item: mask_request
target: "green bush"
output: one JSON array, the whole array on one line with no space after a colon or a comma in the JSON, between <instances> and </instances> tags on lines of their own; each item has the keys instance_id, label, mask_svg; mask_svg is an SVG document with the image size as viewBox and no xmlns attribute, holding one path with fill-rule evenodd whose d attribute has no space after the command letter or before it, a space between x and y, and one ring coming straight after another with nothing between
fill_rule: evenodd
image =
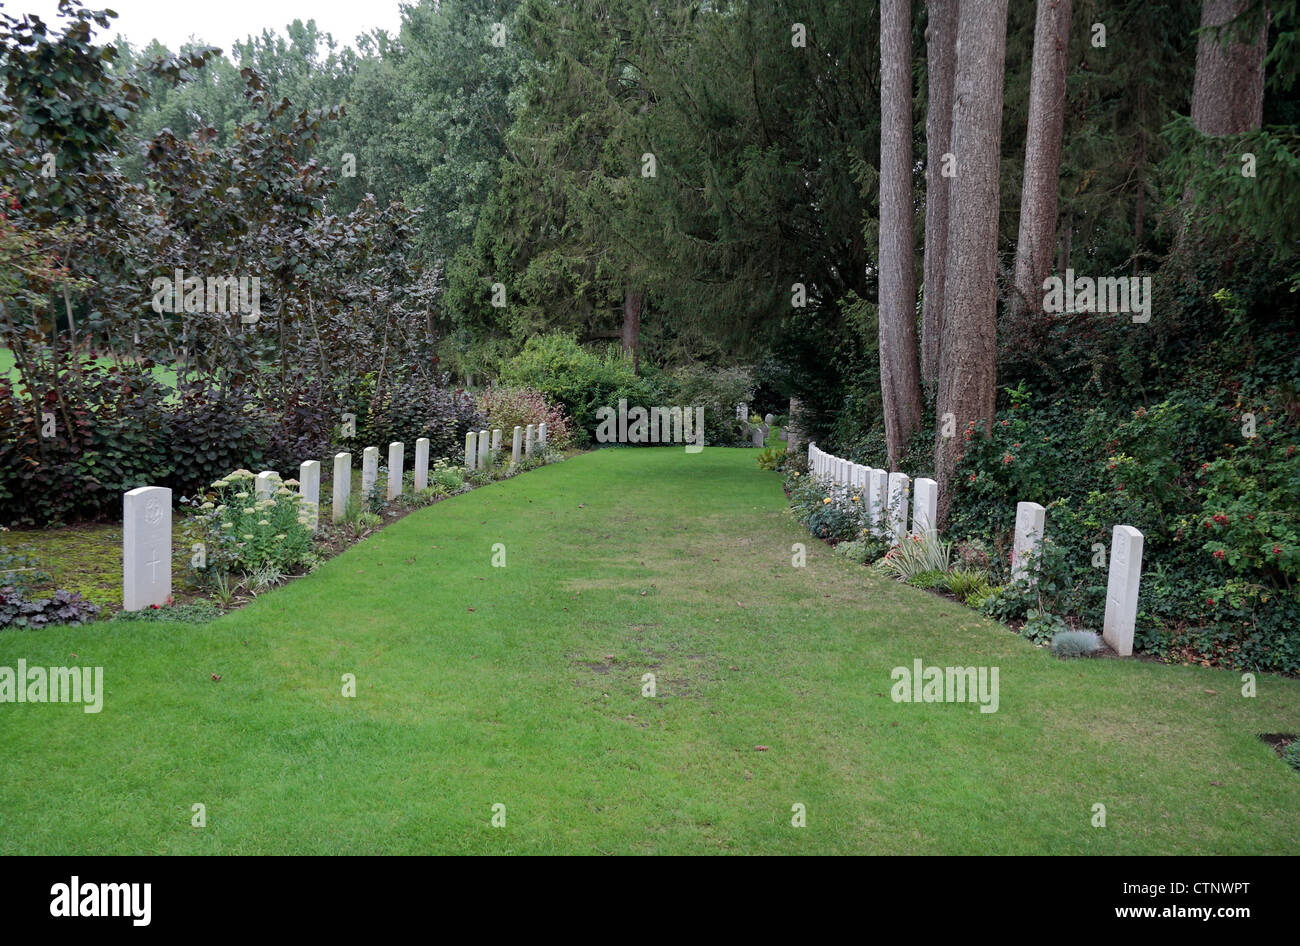
<instances>
[{"instance_id":1,"label":"green bush","mask_svg":"<svg viewBox=\"0 0 1300 946\"><path fill-rule=\"evenodd\" d=\"M505 385L529 387L542 392L548 400L561 406L567 416L573 420L575 444L586 445L593 441L598 424L597 411L603 406L617 410L620 399L625 399L630 407L638 405L647 407L663 403L655 385L634 373L630 362L612 345L602 353L585 348L570 334L556 333L529 339L520 353L502 365L498 380Z\"/></svg>"},{"instance_id":2,"label":"green bush","mask_svg":"<svg viewBox=\"0 0 1300 946\"><path fill-rule=\"evenodd\" d=\"M666 373L662 380L664 406L703 407L705 444L732 446L749 442L745 436L743 424L735 416L736 407L739 403L751 401L754 389L753 371L742 367L723 368L697 364L678 368Z\"/></svg>"},{"instance_id":3,"label":"green bush","mask_svg":"<svg viewBox=\"0 0 1300 946\"><path fill-rule=\"evenodd\" d=\"M785 453L784 449L779 447L766 447L759 451L757 458L757 462L760 468L764 470L776 470L780 464L784 457Z\"/></svg>"}]
</instances>

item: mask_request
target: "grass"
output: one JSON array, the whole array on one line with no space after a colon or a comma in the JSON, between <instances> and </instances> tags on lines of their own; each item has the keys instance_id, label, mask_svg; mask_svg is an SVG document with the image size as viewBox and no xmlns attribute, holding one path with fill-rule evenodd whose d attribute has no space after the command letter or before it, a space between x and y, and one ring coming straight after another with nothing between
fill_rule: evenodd
<instances>
[{"instance_id":1,"label":"grass","mask_svg":"<svg viewBox=\"0 0 1300 946\"><path fill-rule=\"evenodd\" d=\"M0 634L0 664L103 666L106 697L98 716L69 705L0 704L0 853L1288 853L1300 846L1300 779L1256 734L1300 730L1300 681L1260 676L1257 698L1242 698L1237 673L1128 660L1061 661L980 615L857 566L810 539L788 514L777 476L756 469L753 450L601 450L421 509L327 563L315 573L206 626L130 622ZM891 668L924 664L1000 667L1000 710L983 715L974 704L901 704L890 700ZM790 567L793 543L807 543L807 568ZM806 805L807 828L791 827L793 804ZM193 804L206 805L207 827L191 828ZM494 803L506 805L506 828L490 827ZM506 545L507 567L492 568L493 543ZM1096 803L1107 806L1107 828L1090 827ZM356 675L356 698L341 696L343 674ZM656 697L642 697L643 674L656 674Z\"/></svg>"},{"instance_id":2,"label":"grass","mask_svg":"<svg viewBox=\"0 0 1300 946\"><path fill-rule=\"evenodd\" d=\"M16 364L16 360L12 350L5 347L0 347L0 378L8 378L12 383L17 384L21 381L21 375ZM155 365L151 372L159 382L166 387L175 388L177 384L177 375L174 367L166 365ZM99 356L88 360L100 365L108 365L116 363L113 358L105 356Z\"/></svg>"}]
</instances>

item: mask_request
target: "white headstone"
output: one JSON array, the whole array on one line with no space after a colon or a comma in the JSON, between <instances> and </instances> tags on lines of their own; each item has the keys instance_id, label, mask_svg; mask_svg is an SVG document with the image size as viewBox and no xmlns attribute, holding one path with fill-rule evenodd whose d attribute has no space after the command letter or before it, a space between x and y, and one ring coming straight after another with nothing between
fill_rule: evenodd
<instances>
[{"instance_id":1,"label":"white headstone","mask_svg":"<svg viewBox=\"0 0 1300 946\"><path fill-rule=\"evenodd\" d=\"M915 480L913 486L913 535L923 535L934 529L937 516L937 482L933 479L921 477Z\"/></svg>"},{"instance_id":2,"label":"white headstone","mask_svg":"<svg viewBox=\"0 0 1300 946\"><path fill-rule=\"evenodd\" d=\"M771 413L764 414L764 424L768 425L769 427L773 424L774 418Z\"/></svg>"},{"instance_id":3,"label":"white headstone","mask_svg":"<svg viewBox=\"0 0 1300 946\"><path fill-rule=\"evenodd\" d=\"M544 455L547 443L548 428L546 423L540 423L537 429L537 446Z\"/></svg>"},{"instance_id":4,"label":"white headstone","mask_svg":"<svg viewBox=\"0 0 1300 946\"><path fill-rule=\"evenodd\" d=\"M521 427L516 425L513 429L512 436L512 465L518 465L521 459L522 441L522 437L523 431Z\"/></svg>"},{"instance_id":5,"label":"white headstone","mask_svg":"<svg viewBox=\"0 0 1300 946\"><path fill-rule=\"evenodd\" d=\"M312 532L318 528L319 520L319 500L321 469L320 461L313 460L300 463L299 480L299 491L304 512L308 518Z\"/></svg>"},{"instance_id":6,"label":"white headstone","mask_svg":"<svg viewBox=\"0 0 1300 946\"><path fill-rule=\"evenodd\" d=\"M526 425L525 442L525 457L532 457L534 452L536 433L536 427L532 424Z\"/></svg>"},{"instance_id":7,"label":"white headstone","mask_svg":"<svg viewBox=\"0 0 1300 946\"><path fill-rule=\"evenodd\" d=\"M1032 502L1021 502L1017 504L1011 566L1011 579L1029 578L1028 563L1027 559L1038 554L1044 534L1045 522L1045 510L1042 505Z\"/></svg>"},{"instance_id":8,"label":"white headstone","mask_svg":"<svg viewBox=\"0 0 1300 946\"><path fill-rule=\"evenodd\" d=\"M476 467L477 455L477 433L472 430L467 432L465 442L465 459L464 464L467 471L474 471Z\"/></svg>"},{"instance_id":9,"label":"white headstone","mask_svg":"<svg viewBox=\"0 0 1300 946\"><path fill-rule=\"evenodd\" d=\"M479 469L486 470L490 469L491 464L490 457L490 435L489 431L485 429L481 429L478 434L477 449L478 447L478 465Z\"/></svg>"},{"instance_id":10,"label":"white headstone","mask_svg":"<svg viewBox=\"0 0 1300 946\"><path fill-rule=\"evenodd\" d=\"M737 419L743 421L747 421L749 416L748 406L744 401L737 405L736 415Z\"/></svg>"},{"instance_id":11,"label":"white headstone","mask_svg":"<svg viewBox=\"0 0 1300 946\"><path fill-rule=\"evenodd\" d=\"M1133 649L1144 539L1143 534L1135 528L1127 525L1118 525L1113 528L1102 639L1120 656L1131 656Z\"/></svg>"},{"instance_id":12,"label":"white headstone","mask_svg":"<svg viewBox=\"0 0 1300 946\"><path fill-rule=\"evenodd\" d=\"M271 470L261 472L256 476L255 487L255 494L258 500L271 498L281 482L278 472Z\"/></svg>"},{"instance_id":13,"label":"white headstone","mask_svg":"<svg viewBox=\"0 0 1300 946\"><path fill-rule=\"evenodd\" d=\"M491 444L490 449L493 462L499 461L502 443L502 430L493 428L491 436Z\"/></svg>"},{"instance_id":14,"label":"white headstone","mask_svg":"<svg viewBox=\"0 0 1300 946\"><path fill-rule=\"evenodd\" d=\"M123 606L125 611L137 611L154 604L163 605L171 593L172 529L171 489L162 487L140 487L125 493L123 507Z\"/></svg>"},{"instance_id":15,"label":"white headstone","mask_svg":"<svg viewBox=\"0 0 1300 946\"><path fill-rule=\"evenodd\" d=\"M343 521L350 497L351 481L351 454L347 452L341 452L335 454L333 469L332 504L332 520L337 523Z\"/></svg>"},{"instance_id":16,"label":"white headstone","mask_svg":"<svg viewBox=\"0 0 1300 946\"><path fill-rule=\"evenodd\" d=\"M899 472L893 472L888 475L888 487L889 521L890 528L895 535L900 535L906 533L908 518L908 504L909 478L906 474Z\"/></svg>"},{"instance_id":17,"label":"white headstone","mask_svg":"<svg viewBox=\"0 0 1300 946\"><path fill-rule=\"evenodd\" d=\"M403 485L404 461L404 444L400 442L390 442L388 452L388 470L387 499L391 500L402 494Z\"/></svg>"},{"instance_id":18,"label":"white headstone","mask_svg":"<svg viewBox=\"0 0 1300 946\"><path fill-rule=\"evenodd\" d=\"M379 453L377 447L366 447L363 451L362 483L361 484L363 499L368 502L372 489L377 482Z\"/></svg>"},{"instance_id":19,"label":"white headstone","mask_svg":"<svg viewBox=\"0 0 1300 946\"><path fill-rule=\"evenodd\" d=\"M413 481L414 489L418 491L427 488L428 484L429 454L430 442L428 438L418 438L416 442L413 473Z\"/></svg>"},{"instance_id":20,"label":"white headstone","mask_svg":"<svg viewBox=\"0 0 1300 946\"><path fill-rule=\"evenodd\" d=\"M873 468L868 471L868 514L871 527L878 536L884 535L887 528L885 507L887 500L887 486L888 474L886 470Z\"/></svg>"},{"instance_id":21,"label":"white headstone","mask_svg":"<svg viewBox=\"0 0 1300 946\"><path fill-rule=\"evenodd\" d=\"M764 447L764 435L761 427L751 427L751 442L753 447L760 448Z\"/></svg>"}]
</instances>

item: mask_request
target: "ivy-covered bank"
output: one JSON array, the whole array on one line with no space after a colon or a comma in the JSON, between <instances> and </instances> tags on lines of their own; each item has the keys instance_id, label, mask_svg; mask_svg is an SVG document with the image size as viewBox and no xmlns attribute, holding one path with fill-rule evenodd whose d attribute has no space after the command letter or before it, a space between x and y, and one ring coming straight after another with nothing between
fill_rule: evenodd
<instances>
[{"instance_id":1,"label":"ivy-covered bank","mask_svg":"<svg viewBox=\"0 0 1300 946\"><path fill-rule=\"evenodd\" d=\"M1108 459L1098 464L1064 462L1061 411L1016 397L988 439L968 435L959 469L962 483L953 501L949 525L942 535L897 536L869 518L864 495L834 492L808 475L805 455L790 456L779 464L793 511L810 532L856 562L877 567L914 586L949 592L960 601L1011 626L1030 640L1070 650L1081 640L1067 631L1100 631L1105 607L1106 557L1112 525L1133 524L1147 536L1134 649L1162 660L1295 674L1300 671L1300 549L1294 514L1300 507L1300 457L1284 431L1285 421L1262 410L1255 433L1229 445L1232 418L1208 404L1181 399L1134 411L1129 422L1103 427L1104 414L1082 412L1071 428ZM1012 579L1010 561L1016 501L1039 501L1047 508L1045 539L1021 578ZM1188 477L1179 472L1191 459L1209 455Z\"/></svg>"}]
</instances>

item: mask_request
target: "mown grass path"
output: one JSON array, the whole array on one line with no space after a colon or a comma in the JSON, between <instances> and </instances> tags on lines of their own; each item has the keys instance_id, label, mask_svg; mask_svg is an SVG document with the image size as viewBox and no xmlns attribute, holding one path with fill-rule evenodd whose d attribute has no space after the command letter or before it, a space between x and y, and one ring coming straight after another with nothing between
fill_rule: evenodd
<instances>
[{"instance_id":1,"label":"mown grass path","mask_svg":"<svg viewBox=\"0 0 1300 946\"><path fill-rule=\"evenodd\" d=\"M757 470L752 450L604 449L415 512L302 579L209 626L109 624L0 634L0 665L103 665L107 695L98 716L71 705L0 704L0 853L1196 853L1293 852L1300 847L1300 781L1255 734L1300 730L1300 681L1260 676L1257 698L1243 698L1238 673L1114 660L1062 662L966 608L874 576L809 538L789 516L777 476ZM975 704L901 704L890 700L892 667L926 665L999 667L999 711L984 715ZM791 567L791 545L807 543L807 568ZM207 828L191 828L193 804L206 805ZM806 805L807 828L791 827L793 804ZM657 697L642 697L642 674L656 674ZM506 568L492 568L493 543L506 545ZM1107 827L1091 827L1093 805L1106 805ZM340 695L345 673L356 674L356 698ZM506 827L491 827L493 804L505 804Z\"/></svg>"}]
</instances>

